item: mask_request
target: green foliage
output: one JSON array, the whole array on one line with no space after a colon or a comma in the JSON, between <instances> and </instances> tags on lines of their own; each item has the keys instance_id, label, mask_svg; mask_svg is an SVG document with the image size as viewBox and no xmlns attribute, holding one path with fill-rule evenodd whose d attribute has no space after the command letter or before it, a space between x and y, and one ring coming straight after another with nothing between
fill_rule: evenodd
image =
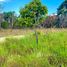
<instances>
[{"instance_id":1,"label":"green foliage","mask_svg":"<svg viewBox=\"0 0 67 67\"><path fill-rule=\"evenodd\" d=\"M17 22L14 23L14 26L18 28L21 28L32 27L32 23L30 22L34 21L28 17L27 18L23 19L25 18L19 18L18 17Z\"/></svg>"},{"instance_id":2,"label":"green foliage","mask_svg":"<svg viewBox=\"0 0 67 67\"><path fill-rule=\"evenodd\" d=\"M16 22L14 22L13 26L19 28L17 27L22 28L23 19L19 18L18 17Z\"/></svg>"},{"instance_id":3,"label":"green foliage","mask_svg":"<svg viewBox=\"0 0 67 67\"><path fill-rule=\"evenodd\" d=\"M67 0L65 0L59 7L57 12L58 16L57 25L57 27L64 28L66 28L67 26Z\"/></svg>"},{"instance_id":4,"label":"green foliage","mask_svg":"<svg viewBox=\"0 0 67 67\"><path fill-rule=\"evenodd\" d=\"M1 23L1 27L5 29L9 27L9 23L5 21Z\"/></svg>"},{"instance_id":5,"label":"green foliage","mask_svg":"<svg viewBox=\"0 0 67 67\"><path fill-rule=\"evenodd\" d=\"M46 6L43 6L41 2L38 0L34 0L28 4L23 8L20 9L20 16L23 20L24 18L24 24L25 22L26 26L33 26L35 23L35 25L43 21L40 21L45 17L48 11Z\"/></svg>"},{"instance_id":6,"label":"green foliage","mask_svg":"<svg viewBox=\"0 0 67 67\"><path fill-rule=\"evenodd\" d=\"M8 22L8 19L12 19L12 17L14 17L15 12L14 11L12 12L5 12L3 13L4 17L4 20Z\"/></svg>"},{"instance_id":7,"label":"green foliage","mask_svg":"<svg viewBox=\"0 0 67 67\"><path fill-rule=\"evenodd\" d=\"M58 11L58 15L63 14L66 12L67 12L67 0L66 0L59 6Z\"/></svg>"},{"instance_id":8,"label":"green foliage","mask_svg":"<svg viewBox=\"0 0 67 67\"><path fill-rule=\"evenodd\" d=\"M3 15L3 19L7 22L9 23L11 29L12 27L13 29L13 23L16 22L17 18L14 11L13 12L9 11L11 12L4 12Z\"/></svg>"}]
</instances>

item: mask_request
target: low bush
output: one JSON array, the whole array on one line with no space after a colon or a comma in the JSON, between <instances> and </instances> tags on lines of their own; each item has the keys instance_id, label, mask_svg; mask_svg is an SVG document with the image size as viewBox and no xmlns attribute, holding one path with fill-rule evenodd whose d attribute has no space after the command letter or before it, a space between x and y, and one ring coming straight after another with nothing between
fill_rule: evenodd
<instances>
[{"instance_id":1,"label":"low bush","mask_svg":"<svg viewBox=\"0 0 67 67\"><path fill-rule=\"evenodd\" d=\"M5 29L9 27L9 23L5 21L1 23L1 27Z\"/></svg>"}]
</instances>

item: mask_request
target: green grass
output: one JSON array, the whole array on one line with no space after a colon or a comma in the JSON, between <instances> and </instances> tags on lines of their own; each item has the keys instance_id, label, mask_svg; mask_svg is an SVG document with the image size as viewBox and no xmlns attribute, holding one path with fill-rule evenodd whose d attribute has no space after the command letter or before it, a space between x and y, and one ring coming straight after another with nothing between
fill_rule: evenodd
<instances>
[{"instance_id":1,"label":"green grass","mask_svg":"<svg viewBox=\"0 0 67 67\"><path fill-rule=\"evenodd\" d=\"M38 45L36 44L36 40L34 32L32 35L27 36L24 38L17 39L15 38L6 38L6 41L2 43L1 41L0 46L0 67L60 67L60 65L63 67L67 67L67 31L62 31L58 32L57 31L53 32L46 33L42 32L39 32L38 37L39 41L38 39Z\"/></svg>"}]
</instances>

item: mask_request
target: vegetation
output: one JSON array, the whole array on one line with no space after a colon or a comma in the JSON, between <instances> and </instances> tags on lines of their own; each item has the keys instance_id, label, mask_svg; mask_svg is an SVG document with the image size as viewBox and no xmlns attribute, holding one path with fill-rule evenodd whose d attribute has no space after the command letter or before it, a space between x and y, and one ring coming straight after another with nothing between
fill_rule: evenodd
<instances>
[{"instance_id":1,"label":"vegetation","mask_svg":"<svg viewBox=\"0 0 67 67\"><path fill-rule=\"evenodd\" d=\"M2 22L4 19L4 23L5 21L9 23L9 28L21 28L32 27L37 25L43 21L43 18L44 20L48 12L47 7L42 4L40 0L32 0L29 4L25 5L25 7L20 9L19 13L21 14L17 17L16 15L15 17L15 12L13 11L7 12L3 12L3 18Z\"/></svg>"},{"instance_id":2,"label":"vegetation","mask_svg":"<svg viewBox=\"0 0 67 67\"><path fill-rule=\"evenodd\" d=\"M0 16L0 23L1 21L0 26L1 29L1 23L4 21L5 22L9 23L9 26L7 27L12 28L30 28L34 26L39 27L39 26L42 27L40 26L44 27L49 28L53 27L51 28L56 27L54 28L61 27L67 27L67 14L66 16L67 12L67 0L64 1L59 7L57 11L57 15L52 14L54 15L52 16L47 16L48 12L48 10L47 6L43 5L41 2L41 0L33 0L28 4L27 4L22 8L21 8L19 12L21 14L18 16L16 16L14 11L7 12L3 12L3 14L0 14L1 18ZM2 10L1 4L0 6L0 10Z\"/></svg>"},{"instance_id":3,"label":"vegetation","mask_svg":"<svg viewBox=\"0 0 67 67\"><path fill-rule=\"evenodd\" d=\"M56 24L57 22L57 16L55 15L51 16L47 16L45 20L45 22L44 20L41 24L42 27L47 28L54 28L58 25Z\"/></svg>"},{"instance_id":4,"label":"vegetation","mask_svg":"<svg viewBox=\"0 0 67 67\"><path fill-rule=\"evenodd\" d=\"M67 46L66 48L67 44L67 31L65 30L50 30L52 31L48 30L38 30L38 34L39 38L38 45L36 43L34 32L33 32L30 34L22 38L17 39L15 38L10 37L12 38L5 38L7 39L3 42L0 42L0 67L61 67L59 66L63 67L66 67L67 65Z\"/></svg>"},{"instance_id":5,"label":"vegetation","mask_svg":"<svg viewBox=\"0 0 67 67\"><path fill-rule=\"evenodd\" d=\"M4 12L3 14L4 22L8 22L6 24L10 23L9 24L8 27L11 28L13 27L14 22L16 22L16 18L18 17L15 16L15 12L13 11L14 12L9 11L11 12Z\"/></svg>"},{"instance_id":6,"label":"vegetation","mask_svg":"<svg viewBox=\"0 0 67 67\"><path fill-rule=\"evenodd\" d=\"M45 17L48 12L47 7L42 5L41 1L39 0L33 0L33 1L26 5L25 7L20 9L20 17L21 19L19 20L22 20L22 24L28 27L32 27L32 26L37 24L41 22L42 22L43 18L45 18Z\"/></svg>"},{"instance_id":7,"label":"vegetation","mask_svg":"<svg viewBox=\"0 0 67 67\"><path fill-rule=\"evenodd\" d=\"M6 22L2 22L1 25L2 28L7 29L9 26L8 22L4 21Z\"/></svg>"},{"instance_id":8,"label":"vegetation","mask_svg":"<svg viewBox=\"0 0 67 67\"><path fill-rule=\"evenodd\" d=\"M47 7L42 4L40 0L32 0L29 4L25 5L25 7L20 9L19 13L21 14L17 17L15 14L15 12L5 12L2 14L0 14L0 29L1 29L1 27L5 29L9 28L13 28L13 29L3 30L4 29L0 30L0 35L3 38L0 38L0 67L66 67L67 65L67 28L66 30L64 29L60 30L62 29L52 29L51 28L56 27L67 27L67 14L66 16L67 10L67 5L65 10L64 4L62 4L58 10L62 10L60 11L58 11L58 16L56 15L51 16L47 16L48 12L48 11ZM40 26L39 25L51 29L41 29L41 30L36 28L36 27ZM26 28L28 29L21 30L23 29L19 30L15 29L14 28ZM67 1L67 0L65 0L65 4ZM30 30L28 28L29 28L33 28ZM62 14L63 16L60 15ZM34 27L35 29L33 30ZM62 22L59 22L60 21ZM16 36L13 36L14 35ZM6 37L3 37L4 36Z\"/></svg>"},{"instance_id":9,"label":"vegetation","mask_svg":"<svg viewBox=\"0 0 67 67\"><path fill-rule=\"evenodd\" d=\"M67 27L67 0L65 0L59 7L57 12L58 16L58 18L57 22L58 20L57 25L59 22L59 25L57 26L62 27Z\"/></svg>"}]
</instances>

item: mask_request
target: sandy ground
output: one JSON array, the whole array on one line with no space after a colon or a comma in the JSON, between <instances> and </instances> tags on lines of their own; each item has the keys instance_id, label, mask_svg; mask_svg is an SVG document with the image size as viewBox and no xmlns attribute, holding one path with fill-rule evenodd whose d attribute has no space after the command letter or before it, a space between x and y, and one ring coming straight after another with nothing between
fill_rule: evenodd
<instances>
[{"instance_id":1,"label":"sandy ground","mask_svg":"<svg viewBox=\"0 0 67 67\"><path fill-rule=\"evenodd\" d=\"M9 36L13 36L24 35L28 34L32 32L32 30L28 29L4 29L0 30L0 37Z\"/></svg>"},{"instance_id":2,"label":"sandy ground","mask_svg":"<svg viewBox=\"0 0 67 67\"><path fill-rule=\"evenodd\" d=\"M4 37L0 37L0 42L3 42L7 39L5 38L15 38L19 39L20 38L24 38L26 36L24 35L17 35L19 36L14 36Z\"/></svg>"}]
</instances>

